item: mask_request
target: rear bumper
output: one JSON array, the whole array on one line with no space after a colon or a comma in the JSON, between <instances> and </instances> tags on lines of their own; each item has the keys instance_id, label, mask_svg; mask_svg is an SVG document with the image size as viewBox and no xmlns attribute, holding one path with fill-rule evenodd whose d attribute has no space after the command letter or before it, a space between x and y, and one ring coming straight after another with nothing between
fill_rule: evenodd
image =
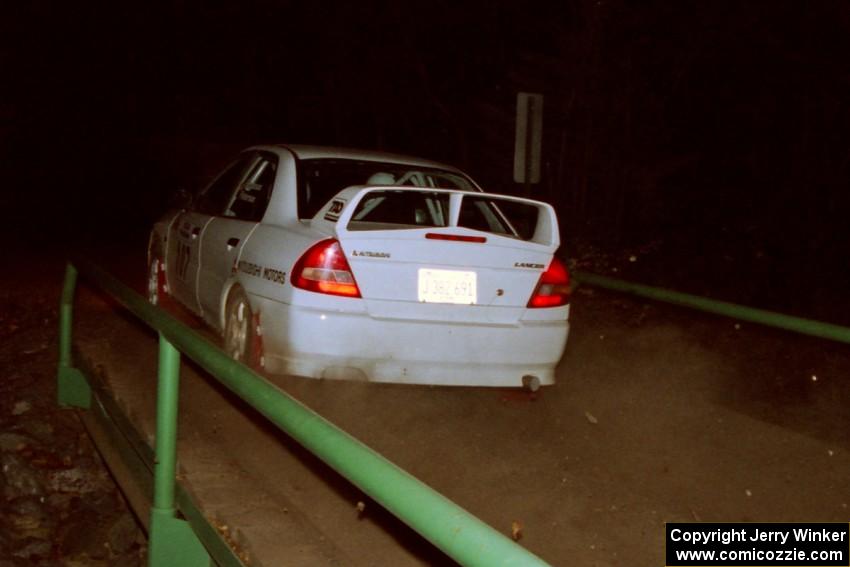
<instances>
[{"instance_id":1,"label":"rear bumper","mask_svg":"<svg viewBox=\"0 0 850 567\"><path fill-rule=\"evenodd\" d=\"M567 320L523 322L516 325L445 323L375 318L363 313L331 312L268 301L261 305L265 369L273 374L291 374L317 378L335 378L417 384L520 387L524 375L536 376L542 385L554 384L554 369L563 354L569 328Z\"/></svg>"}]
</instances>

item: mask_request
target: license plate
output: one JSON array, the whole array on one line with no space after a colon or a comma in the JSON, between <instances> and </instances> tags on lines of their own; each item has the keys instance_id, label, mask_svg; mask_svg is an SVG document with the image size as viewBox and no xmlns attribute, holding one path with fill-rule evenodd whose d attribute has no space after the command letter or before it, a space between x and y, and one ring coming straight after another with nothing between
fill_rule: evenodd
<instances>
[{"instance_id":1,"label":"license plate","mask_svg":"<svg viewBox=\"0 0 850 567\"><path fill-rule=\"evenodd\" d=\"M463 271L432 269L423 269L418 270L418 298L419 302L434 303L467 304L473 304L477 303L476 272L472 271Z\"/></svg>"}]
</instances>

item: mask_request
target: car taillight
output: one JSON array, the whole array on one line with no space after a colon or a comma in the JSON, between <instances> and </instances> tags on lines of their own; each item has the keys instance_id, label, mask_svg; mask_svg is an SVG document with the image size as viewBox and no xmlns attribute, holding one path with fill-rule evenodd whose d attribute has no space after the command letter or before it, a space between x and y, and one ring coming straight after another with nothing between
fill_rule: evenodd
<instances>
[{"instance_id":1,"label":"car taillight","mask_svg":"<svg viewBox=\"0 0 850 567\"><path fill-rule=\"evenodd\" d=\"M567 269L563 262L557 258L553 258L551 264L542 274L533 294L530 299L528 305L529 308L537 308L556 307L565 305L569 303L569 274Z\"/></svg>"},{"instance_id":2,"label":"car taillight","mask_svg":"<svg viewBox=\"0 0 850 567\"><path fill-rule=\"evenodd\" d=\"M326 239L315 244L306 251L296 263L293 269L291 281L295 287L320 293L357 298L361 297L360 292L345 256L338 241L334 239Z\"/></svg>"}]
</instances>

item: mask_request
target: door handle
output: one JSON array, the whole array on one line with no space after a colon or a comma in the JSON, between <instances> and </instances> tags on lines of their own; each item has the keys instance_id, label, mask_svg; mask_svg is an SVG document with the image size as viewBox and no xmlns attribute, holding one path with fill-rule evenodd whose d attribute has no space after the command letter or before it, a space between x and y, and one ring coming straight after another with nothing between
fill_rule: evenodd
<instances>
[{"instance_id":1,"label":"door handle","mask_svg":"<svg viewBox=\"0 0 850 567\"><path fill-rule=\"evenodd\" d=\"M240 240L238 238L232 237L227 241L227 246L230 248L234 247L238 244Z\"/></svg>"},{"instance_id":2,"label":"door handle","mask_svg":"<svg viewBox=\"0 0 850 567\"><path fill-rule=\"evenodd\" d=\"M193 239L198 237L198 236L200 232L200 227L193 227L191 232L191 236Z\"/></svg>"}]
</instances>

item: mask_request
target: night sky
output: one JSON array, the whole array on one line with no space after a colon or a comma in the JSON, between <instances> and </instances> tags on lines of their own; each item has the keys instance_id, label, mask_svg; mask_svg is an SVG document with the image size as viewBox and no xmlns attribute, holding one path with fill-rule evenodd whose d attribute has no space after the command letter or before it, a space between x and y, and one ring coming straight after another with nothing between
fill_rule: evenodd
<instances>
[{"instance_id":1,"label":"night sky","mask_svg":"<svg viewBox=\"0 0 850 567\"><path fill-rule=\"evenodd\" d=\"M490 191L519 193L511 178L516 94L522 90L544 94L544 171L533 196L552 202L560 212L567 256L590 244L614 256L649 247L656 255L635 278L722 296L726 287L743 295L731 298L807 314L850 318L847 304L850 186L850 2L760 2L579 0L535 5L499 0L485 3L250 2L137 5L36 2L5 8L2 107L5 233L49 244L79 225L87 236L143 234L178 185L195 190L235 151L254 142L309 143L391 150L442 160L464 168Z\"/></svg>"}]
</instances>

